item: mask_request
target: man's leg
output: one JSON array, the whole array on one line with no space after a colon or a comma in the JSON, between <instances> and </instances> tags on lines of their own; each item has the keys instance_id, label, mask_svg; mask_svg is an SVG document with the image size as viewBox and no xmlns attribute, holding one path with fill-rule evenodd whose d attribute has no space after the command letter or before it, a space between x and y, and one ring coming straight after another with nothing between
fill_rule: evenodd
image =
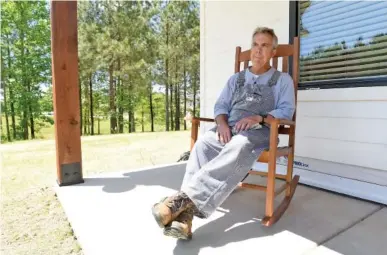
<instances>
[{"instance_id":1,"label":"man's leg","mask_svg":"<svg viewBox=\"0 0 387 255\"><path fill-rule=\"evenodd\" d=\"M200 137L193 148L192 152L188 161L185 175L183 179L182 187L185 187L189 183L191 178L206 164L218 155L223 147L217 139L215 130L217 129L213 128ZM193 204L187 195L180 191L173 195L165 198L164 198L152 207L152 212L155 219L158 224L162 228L167 225L182 213L188 209L190 209ZM204 218L203 214L195 209L191 209L192 213L198 217Z\"/></svg>"},{"instance_id":2,"label":"man's leg","mask_svg":"<svg viewBox=\"0 0 387 255\"><path fill-rule=\"evenodd\" d=\"M216 157L220 152L224 146L218 141L216 132L216 128L211 128L213 129L208 130L204 135L197 140L190 154L189 160L187 161L186 170L181 187L183 189L188 183L194 174L198 172L202 167Z\"/></svg>"},{"instance_id":3,"label":"man's leg","mask_svg":"<svg viewBox=\"0 0 387 255\"><path fill-rule=\"evenodd\" d=\"M221 205L236 187L239 182L244 178L254 162L261 153L269 144L269 128L261 128L263 129L245 131L233 136L230 142L226 144L219 154L193 175L189 179L181 189L192 201L201 212L207 217L211 215L219 205Z\"/></svg>"}]
</instances>

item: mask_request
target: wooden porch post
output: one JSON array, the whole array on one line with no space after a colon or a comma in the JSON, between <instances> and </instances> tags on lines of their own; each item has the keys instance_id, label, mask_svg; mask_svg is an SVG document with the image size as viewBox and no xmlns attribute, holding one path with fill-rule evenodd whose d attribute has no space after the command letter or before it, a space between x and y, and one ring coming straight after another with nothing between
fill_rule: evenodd
<instances>
[{"instance_id":1,"label":"wooden porch post","mask_svg":"<svg viewBox=\"0 0 387 255\"><path fill-rule=\"evenodd\" d=\"M57 181L60 186L83 183L81 148L80 129L80 124L78 70L78 56L77 15L77 1L51 1L51 28L52 72L53 94L55 129Z\"/></svg>"}]
</instances>

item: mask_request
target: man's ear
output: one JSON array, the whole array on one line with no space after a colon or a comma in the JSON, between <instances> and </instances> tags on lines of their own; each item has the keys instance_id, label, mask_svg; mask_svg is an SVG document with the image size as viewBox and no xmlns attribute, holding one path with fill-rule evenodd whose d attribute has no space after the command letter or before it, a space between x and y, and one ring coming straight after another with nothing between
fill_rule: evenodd
<instances>
[{"instance_id":1,"label":"man's ear","mask_svg":"<svg viewBox=\"0 0 387 255\"><path fill-rule=\"evenodd\" d=\"M275 48L272 52L272 56L270 57L274 57L276 53L276 49Z\"/></svg>"}]
</instances>

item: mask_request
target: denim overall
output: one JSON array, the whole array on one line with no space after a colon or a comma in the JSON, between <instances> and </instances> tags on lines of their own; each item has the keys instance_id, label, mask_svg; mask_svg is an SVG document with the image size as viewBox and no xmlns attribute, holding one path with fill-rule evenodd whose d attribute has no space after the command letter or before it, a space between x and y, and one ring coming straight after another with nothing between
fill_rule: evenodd
<instances>
[{"instance_id":1,"label":"denim overall","mask_svg":"<svg viewBox=\"0 0 387 255\"><path fill-rule=\"evenodd\" d=\"M263 150L269 146L270 128L264 125L260 125L238 133L234 129L235 124L243 118L254 115L266 114L275 109L275 100L272 86L275 86L281 73L276 70L269 80L267 84L245 84L245 70L238 74L237 85L232 102L232 109L229 114L228 123L232 132L232 138L227 144L221 144L216 133L216 127L212 128L197 140L191 152L190 157L187 163L186 172L182 184L181 191L185 192L203 215L203 217L209 217L219 205L220 206L236 187L237 185L246 175Z\"/></svg>"}]
</instances>

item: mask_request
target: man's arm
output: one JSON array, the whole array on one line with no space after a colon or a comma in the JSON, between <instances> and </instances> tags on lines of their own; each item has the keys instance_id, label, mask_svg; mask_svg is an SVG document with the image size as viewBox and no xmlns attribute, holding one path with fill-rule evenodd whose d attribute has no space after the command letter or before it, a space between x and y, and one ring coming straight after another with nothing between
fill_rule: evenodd
<instances>
[{"instance_id":1,"label":"man's arm","mask_svg":"<svg viewBox=\"0 0 387 255\"><path fill-rule=\"evenodd\" d=\"M222 124L227 125L228 123L228 115L226 114L219 114L215 119L215 123L218 125L224 125Z\"/></svg>"},{"instance_id":2,"label":"man's arm","mask_svg":"<svg viewBox=\"0 0 387 255\"><path fill-rule=\"evenodd\" d=\"M228 143L231 139L231 131L228 125L228 118L230 110L231 110L232 96L235 86L235 75L232 75L225 86L221 92L221 93L215 104L214 109L214 118L217 125L217 131L219 139L222 144Z\"/></svg>"},{"instance_id":3,"label":"man's arm","mask_svg":"<svg viewBox=\"0 0 387 255\"><path fill-rule=\"evenodd\" d=\"M290 75L286 74L288 75L283 76L282 80L280 85L281 85L281 87L278 96L277 104L274 110L268 113L270 120L273 116L274 118L291 120L295 111L295 99L294 84L292 79ZM271 114L272 117L270 117Z\"/></svg>"},{"instance_id":4,"label":"man's arm","mask_svg":"<svg viewBox=\"0 0 387 255\"><path fill-rule=\"evenodd\" d=\"M221 92L215 104L214 109L214 118L216 123L219 124L228 124L228 116L231 109L232 95L234 91L235 81L235 75L234 75L232 76L231 76Z\"/></svg>"}]
</instances>

